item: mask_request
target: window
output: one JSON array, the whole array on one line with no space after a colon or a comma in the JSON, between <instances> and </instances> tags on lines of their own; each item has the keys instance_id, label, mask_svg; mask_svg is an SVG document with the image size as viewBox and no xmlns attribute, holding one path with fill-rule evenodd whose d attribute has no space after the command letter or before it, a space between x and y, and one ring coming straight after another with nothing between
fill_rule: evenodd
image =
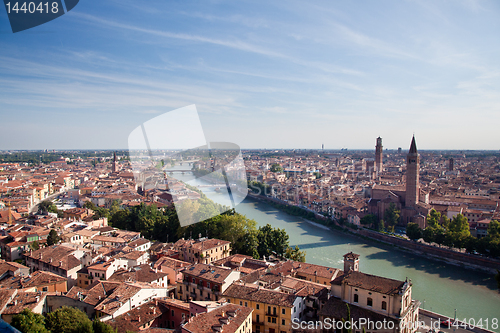
<instances>
[{"instance_id":1,"label":"window","mask_svg":"<svg viewBox=\"0 0 500 333\"><path fill-rule=\"evenodd\" d=\"M282 319L282 324L280 325L285 325L285 319Z\"/></svg>"},{"instance_id":2,"label":"window","mask_svg":"<svg viewBox=\"0 0 500 333\"><path fill-rule=\"evenodd\" d=\"M284 307L282 310L282 314L285 315L286 314L286 310Z\"/></svg>"},{"instance_id":3,"label":"window","mask_svg":"<svg viewBox=\"0 0 500 333\"><path fill-rule=\"evenodd\" d=\"M174 315L174 310L171 310L171 314L173 318Z\"/></svg>"},{"instance_id":4,"label":"window","mask_svg":"<svg viewBox=\"0 0 500 333\"><path fill-rule=\"evenodd\" d=\"M266 317L268 318L268 322L271 322L271 317Z\"/></svg>"},{"instance_id":5,"label":"window","mask_svg":"<svg viewBox=\"0 0 500 333\"><path fill-rule=\"evenodd\" d=\"M246 301L245 303L245 307L248 307L248 303Z\"/></svg>"},{"instance_id":6,"label":"window","mask_svg":"<svg viewBox=\"0 0 500 333\"><path fill-rule=\"evenodd\" d=\"M260 316L258 315L256 315L256 322L259 323L260 321Z\"/></svg>"},{"instance_id":7,"label":"window","mask_svg":"<svg viewBox=\"0 0 500 333\"><path fill-rule=\"evenodd\" d=\"M387 305L386 301L382 301L382 310L387 310Z\"/></svg>"},{"instance_id":8,"label":"window","mask_svg":"<svg viewBox=\"0 0 500 333\"><path fill-rule=\"evenodd\" d=\"M272 307L268 306L268 311L269 315L271 312L271 308Z\"/></svg>"},{"instance_id":9,"label":"window","mask_svg":"<svg viewBox=\"0 0 500 333\"><path fill-rule=\"evenodd\" d=\"M273 307L273 314L276 315L276 307Z\"/></svg>"},{"instance_id":10,"label":"window","mask_svg":"<svg viewBox=\"0 0 500 333\"><path fill-rule=\"evenodd\" d=\"M359 298L358 294L354 294L354 303L358 303L359 302Z\"/></svg>"},{"instance_id":11,"label":"window","mask_svg":"<svg viewBox=\"0 0 500 333\"><path fill-rule=\"evenodd\" d=\"M273 320L270 322L275 323L276 323L276 318L274 317L270 318Z\"/></svg>"},{"instance_id":12,"label":"window","mask_svg":"<svg viewBox=\"0 0 500 333\"><path fill-rule=\"evenodd\" d=\"M242 300L241 302L240 300L240 306L244 305L243 304Z\"/></svg>"},{"instance_id":13,"label":"window","mask_svg":"<svg viewBox=\"0 0 500 333\"><path fill-rule=\"evenodd\" d=\"M367 306L371 306L370 307L373 305L373 301L372 298L368 297L370 298L367 298Z\"/></svg>"},{"instance_id":14,"label":"window","mask_svg":"<svg viewBox=\"0 0 500 333\"><path fill-rule=\"evenodd\" d=\"M260 309L260 305L258 304L256 304L256 309L259 310Z\"/></svg>"}]
</instances>

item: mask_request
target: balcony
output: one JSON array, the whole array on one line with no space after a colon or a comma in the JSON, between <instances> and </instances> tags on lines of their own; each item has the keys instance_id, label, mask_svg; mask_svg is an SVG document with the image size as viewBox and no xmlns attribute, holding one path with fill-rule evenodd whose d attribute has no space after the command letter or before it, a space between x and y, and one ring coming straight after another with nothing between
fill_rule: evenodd
<instances>
[{"instance_id":1,"label":"balcony","mask_svg":"<svg viewBox=\"0 0 500 333\"><path fill-rule=\"evenodd\" d=\"M277 317L279 316L278 312L270 312L266 311L265 315L268 316Z\"/></svg>"}]
</instances>

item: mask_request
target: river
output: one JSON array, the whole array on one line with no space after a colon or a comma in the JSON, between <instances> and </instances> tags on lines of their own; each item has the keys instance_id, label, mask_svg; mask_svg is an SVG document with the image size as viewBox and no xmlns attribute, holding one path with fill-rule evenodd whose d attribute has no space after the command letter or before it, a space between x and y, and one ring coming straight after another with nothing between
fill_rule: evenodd
<instances>
[{"instance_id":1,"label":"river","mask_svg":"<svg viewBox=\"0 0 500 333\"><path fill-rule=\"evenodd\" d=\"M413 284L413 298L418 300L422 303L421 307L453 318L456 309L457 318L478 321L482 318L483 324L487 318L490 326L493 319L500 320L500 294L497 290L495 278L490 274L465 269L406 253L377 243L364 240L336 231L327 230L309 223L298 217L292 216L280 211L269 205L251 198L247 198L240 204L236 206L236 211L256 221L259 226L269 224L277 228L284 228L290 237L290 246L298 245L300 249L306 251L306 262L343 269L343 255L351 251L360 255L360 271L399 280L411 279ZM211 188L201 188L210 199L221 204L230 205L229 200L222 194L217 193ZM183 175L175 173L175 178L188 182L194 185L202 185L207 184L187 173ZM497 327L494 331L500 331Z\"/></svg>"}]
</instances>

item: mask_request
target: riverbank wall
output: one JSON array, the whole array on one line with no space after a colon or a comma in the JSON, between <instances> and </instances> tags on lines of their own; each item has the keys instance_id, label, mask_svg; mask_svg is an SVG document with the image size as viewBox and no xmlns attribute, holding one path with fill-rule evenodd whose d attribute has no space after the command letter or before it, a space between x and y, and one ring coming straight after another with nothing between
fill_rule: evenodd
<instances>
[{"instance_id":1,"label":"riverbank wall","mask_svg":"<svg viewBox=\"0 0 500 333\"><path fill-rule=\"evenodd\" d=\"M441 248L434 246L411 241L365 229L361 229L353 232L362 236L395 246L403 250L409 251L412 253L434 259L435 260L470 269L478 269L489 273L496 274L497 270L500 270L500 261L495 259L482 257L475 255L458 252L447 248Z\"/></svg>"},{"instance_id":2,"label":"riverbank wall","mask_svg":"<svg viewBox=\"0 0 500 333\"><path fill-rule=\"evenodd\" d=\"M336 228L330 230L340 231L345 233L396 247L400 250L428 258L437 261L443 262L468 269L479 270L495 275L500 268L500 260L469 254L458 252L453 250L420 243L366 229L361 229L355 230L336 226ZM286 205L290 205L282 200L249 193L249 196L257 200ZM315 218L326 220L325 216L315 213Z\"/></svg>"}]
</instances>

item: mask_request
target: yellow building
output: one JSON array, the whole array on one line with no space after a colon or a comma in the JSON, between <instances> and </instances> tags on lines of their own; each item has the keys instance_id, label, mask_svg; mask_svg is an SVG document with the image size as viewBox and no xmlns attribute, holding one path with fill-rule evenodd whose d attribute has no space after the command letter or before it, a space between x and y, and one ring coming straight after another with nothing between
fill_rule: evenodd
<instances>
[{"instance_id":1,"label":"yellow building","mask_svg":"<svg viewBox=\"0 0 500 333\"><path fill-rule=\"evenodd\" d=\"M181 239L174 243L174 249L180 253L180 260L192 263L197 263L210 264L216 261L230 256L231 248L231 242L217 239L205 239L201 238L197 240L187 240Z\"/></svg>"},{"instance_id":2,"label":"yellow building","mask_svg":"<svg viewBox=\"0 0 500 333\"><path fill-rule=\"evenodd\" d=\"M227 301L231 303L247 307L253 310L252 316L253 332L260 333L283 333L292 331L292 320L299 317L305 309L304 299L299 296L278 291L266 289L254 284L240 284L234 283L223 293Z\"/></svg>"}]
</instances>

